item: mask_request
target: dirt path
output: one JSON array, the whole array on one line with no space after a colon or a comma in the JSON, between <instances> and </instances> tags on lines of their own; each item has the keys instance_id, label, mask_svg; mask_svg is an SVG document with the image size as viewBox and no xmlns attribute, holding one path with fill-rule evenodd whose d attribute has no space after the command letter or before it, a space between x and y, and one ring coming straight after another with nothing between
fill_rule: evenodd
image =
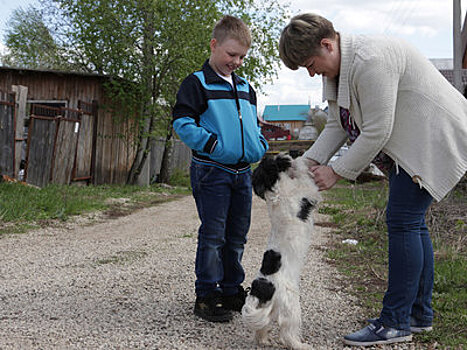
<instances>
[{"instance_id":1,"label":"dirt path","mask_svg":"<svg viewBox=\"0 0 467 350\"><path fill-rule=\"evenodd\" d=\"M26 234L0 237L0 349L257 349L252 343L252 335L244 326L239 315L230 324L211 324L197 318L192 313L194 298L194 264L197 228L199 224L193 199L189 197L138 211L131 215L86 226L72 225L68 228L39 230ZM326 243L326 229L316 226L316 235L302 279L301 292L303 323L303 339L318 349L343 349L340 336L358 327L358 311L352 298L342 292L339 274L323 261L323 248ZM244 260L247 276L245 286L250 284L260 264L269 229L265 203L254 197L253 218Z\"/></svg>"}]
</instances>

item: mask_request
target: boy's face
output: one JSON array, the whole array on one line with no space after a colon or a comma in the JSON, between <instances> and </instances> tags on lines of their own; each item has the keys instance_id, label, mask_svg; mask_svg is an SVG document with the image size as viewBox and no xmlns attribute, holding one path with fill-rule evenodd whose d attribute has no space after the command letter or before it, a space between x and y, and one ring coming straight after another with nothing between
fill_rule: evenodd
<instances>
[{"instance_id":1,"label":"boy's face","mask_svg":"<svg viewBox=\"0 0 467 350\"><path fill-rule=\"evenodd\" d=\"M236 40L231 38L227 38L224 42L221 43L215 39L212 39L210 43L211 54L209 62L214 71L219 74L223 76L230 76L232 72L241 66L249 48L243 45Z\"/></svg>"}]
</instances>

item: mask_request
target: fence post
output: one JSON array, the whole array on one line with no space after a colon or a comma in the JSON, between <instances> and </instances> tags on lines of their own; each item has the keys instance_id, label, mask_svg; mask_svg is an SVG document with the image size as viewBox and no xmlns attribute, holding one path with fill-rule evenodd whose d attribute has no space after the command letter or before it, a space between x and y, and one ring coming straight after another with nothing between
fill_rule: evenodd
<instances>
[{"instance_id":1,"label":"fence post","mask_svg":"<svg viewBox=\"0 0 467 350\"><path fill-rule=\"evenodd\" d=\"M28 87L20 85L12 85L12 89L15 93L16 113L15 138L15 153L14 157L15 171L14 177L19 180L19 175L22 153L24 138L24 122L26 115L26 105L27 101Z\"/></svg>"}]
</instances>

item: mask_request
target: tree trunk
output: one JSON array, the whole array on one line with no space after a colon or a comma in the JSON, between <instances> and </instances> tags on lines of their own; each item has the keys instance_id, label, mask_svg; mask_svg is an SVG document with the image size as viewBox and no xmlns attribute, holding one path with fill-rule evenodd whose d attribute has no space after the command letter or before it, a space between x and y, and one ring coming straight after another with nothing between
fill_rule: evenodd
<instances>
[{"instance_id":1,"label":"tree trunk","mask_svg":"<svg viewBox=\"0 0 467 350\"><path fill-rule=\"evenodd\" d=\"M135 157L128 175L127 180L127 184L136 184L147 160L147 158L150 153L150 148L151 144L149 135L152 128L152 118L145 121L143 126L139 130L139 138Z\"/></svg>"},{"instance_id":2,"label":"tree trunk","mask_svg":"<svg viewBox=\"0 0 467 350\"><path fill-rule=\"evenodd\" d=\"M164 150L162 159L161 164L160 175L157 182L170 184L170 174L171 176L170 167L170 161L172 157L173 149L173 144L172 140L173 136L172 129L172 124L169 122L166 137Z\"/></svg>"},{"instance_id":3,"label":"tree trunk","mask_svg":"<svg viewBox=\"0 0 467 350\"><path fill-rule=\"evenodd\" d=\"M153 38L155 27L154 19L155 15L153 7L151 7L149 2L141 2L142 9L142 13L144 17L143 30L143 42L142 46L143 56L143 63L141 81L143 90L142 97L142 113L141 118L144 118L139 130L137 149L136 155L127 178L127 184L136 184L147 160L147 158L150 153L151 142L150 142L156 121L156 118L153 104L155 100L153 99L154 93L153 89L155 76L153 60L154 56L154 47Z\"/></svg>"}]
</instances>

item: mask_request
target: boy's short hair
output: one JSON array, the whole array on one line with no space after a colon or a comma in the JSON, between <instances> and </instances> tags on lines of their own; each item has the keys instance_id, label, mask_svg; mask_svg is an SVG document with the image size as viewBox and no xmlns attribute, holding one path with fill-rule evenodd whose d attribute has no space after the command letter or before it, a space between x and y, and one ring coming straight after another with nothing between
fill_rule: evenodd
<instances>
[{"instance_id":1,"label":"boy's short hair","mask_svg":"<svg viewBox=\"0 0 467 350\"><path fill-rule=\"evenodd\" d=\"M228 39L235 39L241 44L249 48L251 45L251 34L249 29L247 25L240 19L236 17L228 15L226 15L217 22L213 30L212 34L212 38L217 40L221 44Z\"/></svg>"},{"instance_id":2,"label":"boy's short hair","mask_svg":"<svg viewBox=\"0 0 467 350\"><path fill-rule=\"evenodd\" d=\"M279 43L279 53L281 59L287 67L293 70L297 70L310 56L315 56L319 55L321 39L325 38L334 39L337 34L331 22L325 18L315 14L308 13L298 15L292 18L289 24L282 31Z\"/></svg>"}]
</instances>

